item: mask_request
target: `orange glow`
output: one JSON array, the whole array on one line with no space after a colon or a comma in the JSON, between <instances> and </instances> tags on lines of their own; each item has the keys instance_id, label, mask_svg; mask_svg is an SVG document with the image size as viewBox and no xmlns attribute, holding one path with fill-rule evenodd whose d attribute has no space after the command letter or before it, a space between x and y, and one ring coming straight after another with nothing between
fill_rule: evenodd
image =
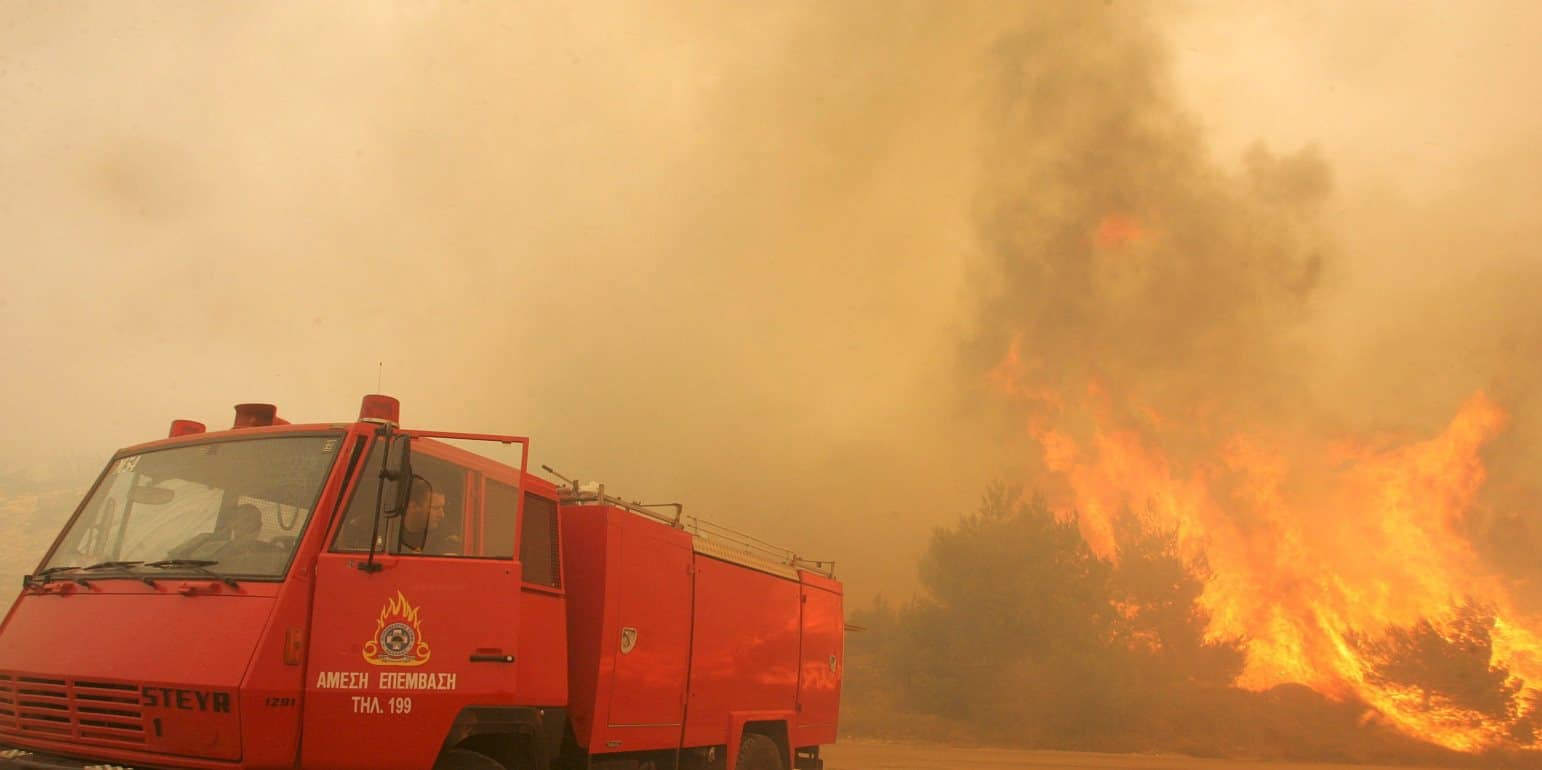
<instances>
[{"instance_id":1,"label":"orange glow","mask_svg":"<svg viewBox=\"0 0 1542 770\"><path fill-rule=\"evenodd\" d=\"M1008 352L1001 362L987 374L987 378L992 387L1001 394L1018 401L1036 402L1040 407L1057 410L1063 405L1061 399L1052 389L1044 387L1035 387L1029 384L1030 376L1030 365L1022 358L1020 337L1014 337L1010 343Z\"/></svg>"},{"instance_id":2,"label":"orange glow","mask_svg":"<svg viewBox=\"0 0 1542 770\"><path fill-rule=\"evenodd\" d=\"M1512 600L1505 581L1481 564L1463 530L1487 477L1481 453L1506 427L1507 413L1482 391L1469 396L1445 426L1411 437L1321 437L1299 427L1273 430L1197 425L1134 402L1105 383L1089 383L1081 393L1057 394L1034 383L1016 340L989 377L994 390L1022 406L1045 473L1044 491L1065 515L1075 513L1084 540L1102 558L1117 559L1119 544L1115 521L1125 510L1140 513L1146 525L1176 532L1180 551L1189 560L1204 559L1210 576L1199 602L1210 614L1209 637L1245 639L1247 664L1236 685L1257 691L1285 683L1303 683L1332 698L1359 698L1375 711L1366 717L1455 750L1474 751L1497 745L1529 745L1509 733L1509 727L1528 715L1542 682L1542 618L1526 616ZM1400 628L1463 645L1474 628L1491 648L1488 671L1515 691L1506 713L1483 712L1385 673ZM1461 616L1468 605L1484 608L1477 626Z\"/></svg>"},{"instance_id":3,"label":"orange glow","mask_svg":"<svg viewBox=\"0 0 1542 770\"><path fill-rule=\"evenodd\" d=\"M1145 239L1149 234L1133 216L1121 214L1109 214L1103 218L1095 229L1094 238L1096 245L1106 248L1120 246Z\"/></svg>"}]
</instances>

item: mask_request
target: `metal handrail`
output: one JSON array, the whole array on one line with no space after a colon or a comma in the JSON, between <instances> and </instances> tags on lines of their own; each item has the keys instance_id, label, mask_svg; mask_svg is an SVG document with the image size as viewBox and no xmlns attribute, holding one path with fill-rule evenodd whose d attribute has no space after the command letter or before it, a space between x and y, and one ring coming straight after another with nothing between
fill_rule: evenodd
<instances>
[{"instance_id":1,"label":"metal handrail","mask_svg":"<svg viewBox=\"0 0 1542 770\"><path fill-rule=\"evenodd\" d=\"M797 569L803 569L833 578L835 561L805 559L791 549L770 542L736 529L694 516L685 516L681 503L644 504L637 501L629 501L605 493L605 484L594 483L591 487L563 476L550 467L543 465L542 469L568 483L559 485L557 489L562 503L572 505L610 505L663 523L711 543L738 551L749 557ZM674 515L666 515L655 508L674 508Z\"/></svg>"}]
</instances>

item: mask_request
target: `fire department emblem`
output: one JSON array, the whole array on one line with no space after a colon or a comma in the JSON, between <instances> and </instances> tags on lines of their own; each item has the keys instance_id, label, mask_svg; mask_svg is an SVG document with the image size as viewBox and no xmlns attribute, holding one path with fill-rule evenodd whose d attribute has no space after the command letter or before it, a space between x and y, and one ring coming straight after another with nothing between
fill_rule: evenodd
<instances>
[{"instance_id":1,"label":"fire department emblem","mask_svg":"<svg viewBox=\"0 0 1542 770\"><path fill-rule=\"evenodd\" d=\"M421 633L420 609L411 605L399 590L396 597L388 599L378 618L375 636L364 644L362 652L364 659L370 664L384 666L417 666L429 661L431 650Z\"/></svg>"}]
</instances>

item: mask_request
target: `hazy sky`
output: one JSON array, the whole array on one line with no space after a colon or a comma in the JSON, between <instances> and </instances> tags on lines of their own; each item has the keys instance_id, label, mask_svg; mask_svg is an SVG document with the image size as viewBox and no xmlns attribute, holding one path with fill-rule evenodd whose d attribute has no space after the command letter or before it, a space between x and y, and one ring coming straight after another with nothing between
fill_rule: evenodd
<instances>
[{"instance_id":1,"label":"hazy sky","mask_svg":"<svg viewBox=\"0 0 1542 770\"><path fill-rule=\"evenodd\" d=\"M982 485L1006 466L971 422L973 393L959 375L961 346L976 333L981 179L988 177L991 55L1024 18L1054 5L981 3L575 4L11 3L0 3L0 380L0 462L27 465L159 437L173 417L224 425L237 401L273 401L291 421L347 419L376 387L402 398L404 421L416 427L528 433L534 458L641 498L684 500L690 509L842 561L858 597L906 582L928 529L971 508ZM1542 157L1542 103L1532 97L1542 13L1538 3L1113 3L1108 7L1159 29L1174 91L1218 170L1235 170L1255 142L1288 154L1314 144L1334 180L1321 214L1337 249L1307 326L1323 362L1313 381L1376 420L1398 421L1359 366L1374 354L1438 416L1538 337L1505 321L1534 295ZM1421 349L1386 345L1413 329L1436 341ZM1509 347L1488 339L1503 320Z\"/></svg>"}]
</instances>

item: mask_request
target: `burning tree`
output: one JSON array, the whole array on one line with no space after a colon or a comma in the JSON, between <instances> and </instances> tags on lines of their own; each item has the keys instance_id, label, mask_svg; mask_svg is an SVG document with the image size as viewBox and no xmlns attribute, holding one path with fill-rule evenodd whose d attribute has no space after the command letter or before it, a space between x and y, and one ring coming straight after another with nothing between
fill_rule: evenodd
<instances>
[{"instance_id":1,"label":"burning tree","mask_svg":"<svg viewBox=\"0 0 1542 770\"><path fill-rule=\"evenodd\" d=\"M925 712L968 721L992 736L1049 747L1148 748L1151 719L1163 704L1181 700L1202 688L1226 686L1242 668L1242 653L1236 640L1206 641L1207 614L1197 605L1203 574L1181 560L1169 532L1133 540L1116 561L1096 556L1080 533L1075 512L1056 513L1041 499L1025 497L1018 488L999 484L986 491L979 509L954 526L935 530L920 571L925 595L895 613L882 661L883 673L899 684L906 702Z\"/></svg>"},{"instance_id":2,"label":"burning tree","mask_svg":"<svg viewBox=\"0 0 1542 770\"><path fill-rule=\"evenodd\" d=\"M1447 721L1461 721L1465 711L1476 730L1484 719L1507 724L1509 737L1520 744L1532 744L1537 738L1536 698L1525 691L1525 682L1515 677L1505 665L1495 662L1493 633L1496 625L1496 609L1469 599L1442 622L1426 618L1406 626L1390 626L1380 638L1353 637L1370 667L1367 681L1393 692L1401 691L1417 698L1418 710L1443 714Z\"/></svg>"}]
</instances>

